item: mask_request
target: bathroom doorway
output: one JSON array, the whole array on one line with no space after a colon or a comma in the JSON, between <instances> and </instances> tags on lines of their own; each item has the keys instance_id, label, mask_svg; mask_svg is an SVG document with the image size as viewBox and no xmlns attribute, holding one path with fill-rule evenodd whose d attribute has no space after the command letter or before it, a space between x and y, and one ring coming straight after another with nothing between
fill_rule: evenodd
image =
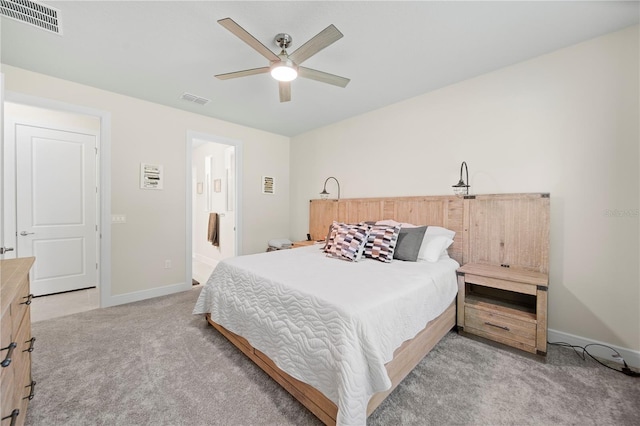
<instances>
[{"instance_id":1,"label":"bathroom doorway","mask_svg":"<svg viewBox=\"0 0 640 426\"><path fill-rule=\"evenodd\" d=\"M238 236L240 231L238 198L239 178L238 168L241 152L238 141L231 141L213 136L200 134L189 137L191 147L190 160L191 179L190 192L190 206L191 239L190 243L191 265L191 278L194 285L204 284L219 261L239 254Z\"/></svg>"}]
</instances>

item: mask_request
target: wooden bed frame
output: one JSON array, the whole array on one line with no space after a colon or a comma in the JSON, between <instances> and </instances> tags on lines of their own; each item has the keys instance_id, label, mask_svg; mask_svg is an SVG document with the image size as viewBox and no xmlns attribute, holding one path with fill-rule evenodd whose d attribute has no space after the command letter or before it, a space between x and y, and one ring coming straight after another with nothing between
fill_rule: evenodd
<instances>
[{"instance_id":1,"label":"wooden bed frame","mask_svg":"<svg viewBox=\"0 0 640 426\"><path fill-rule=\"evenodd\" d=\"M246 339L226 329L212 320L210 314L206 314L207 321L240 350L326 425L335 425L337 416L337 406L319 391L313 387L294 378L279 368L275 364L267 355L252 347ZM428 323L426 327L414 338L403 343L394 353L394 359L385 365L393 386L389 390L374 394L369 401L367 409L367 417L371 414L398 385L418 364L427 353L455 326L456 316L455 300L440 316Z\"/></svg>"},{"instance_id":2,"label":"wooden bed frame","mask_svg":"<svg viewBox=\"0 0 640 426\"><path fill-rule=\"evenodd\" d=\"M463 227L463 199L453 196L422 196L416 197L366 198L334 200L311 200L309 230L313 240L325 239L329 226L333 220L350 223L388 219L419 225L443 226L456 232L454 242L449 249L450 256L463 265L464 232ZM394 358L385 365L392 385L389 390L374 394L368 403L367 414L368 417L430 351L456 324L456 300L438 317L430 322L416 337L403 343L394 353ZM211 320L210 315L206 314L207 321L324 423L328 425L336 425L337 409L335 404L313 387L292 377L280 369L263 353L252 347L246 339L233 333Z\"/></svg>"}]
</instances>

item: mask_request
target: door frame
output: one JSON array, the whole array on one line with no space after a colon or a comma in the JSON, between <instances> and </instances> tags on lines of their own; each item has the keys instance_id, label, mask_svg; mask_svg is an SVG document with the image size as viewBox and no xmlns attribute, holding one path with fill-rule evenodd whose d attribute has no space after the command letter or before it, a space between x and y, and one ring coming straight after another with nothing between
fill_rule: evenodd
<instances>
[{"instance_id":1,"label":"door frame","mask_svg":"<svg viewBox=\"0 0 640 426\"><path fill-rule=\"evenodd\" d=\"M194 140L202 140L207 142L227 145L235 147L235 174L234 178L236 190L233 209L236 230L235 234L234 249L234 256L242 254L242 232L243 228L242 217L242 181L243 171L242 167L243 161L243 141L231 139L209 134L188 130L186 140L186 165L185 178L186 188L185 195L186 216L185 220L186 226L186 254L185 261L186 269L185 282L192 282L193 230L192 226L193 204L192 165L193 149Z\"/></svg>"},{"instance_id":2,"label":"door frame","mask_svg":"<svg viewBox=\"0 0 640 426\"><path fill-rule=\"evenodd\" d=\"M87 107L10 91L4 91L4 101L42 108L98 117L100 121L99 141L97 166L98 204L97 208L98 218L98 236L99 242L97 255L99 266L98 282L100 297L100 308L113 305L111 294L111 112ZM5 229L5 238L14 241L5 241L5 245L16 244L16 224L13 222L11 230ZM15 186L15 175L11 182ZM4 141L2 148L3 154L5 150ZM15 188L14 190L13 198L15 199Z\"/></svg>"}]
</instances>

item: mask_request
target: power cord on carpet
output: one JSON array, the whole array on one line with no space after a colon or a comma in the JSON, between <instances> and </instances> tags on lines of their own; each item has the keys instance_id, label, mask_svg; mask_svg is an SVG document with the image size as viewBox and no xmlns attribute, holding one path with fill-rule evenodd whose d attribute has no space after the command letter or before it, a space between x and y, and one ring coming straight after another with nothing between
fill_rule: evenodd
<instances>
[{"instance_id":1,"label":"power cord on carpet","mask_svg":"<svg viewBox=\"0 0 640 426\"><path fill-rule=\"evenodd\" d=\"M613 370L624 374L631 377L640 377L640 373L632 370L627 364L623 358L617 351L610 347L602 344L593 343L587 345L583 347L578 345L574 345L564 342L547 342L551 345L555 345L572 348L583 360L587 360L585 355L587 355L600 364L608 368ZM587 349L590 346L601 346L609 349L615 354L611 357L618 361L622 361L623 365L624 365L621 370L617 369L605 364L589 353ZM577 348L582 349L582 354L577 349Z\"/></svg>"}]
</instances>

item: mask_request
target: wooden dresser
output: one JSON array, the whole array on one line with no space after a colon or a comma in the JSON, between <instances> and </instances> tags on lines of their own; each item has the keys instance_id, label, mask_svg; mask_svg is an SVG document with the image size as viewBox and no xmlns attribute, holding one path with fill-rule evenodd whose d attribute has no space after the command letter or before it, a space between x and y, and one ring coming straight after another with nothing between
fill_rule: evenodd
<instances>
[{"instance_id":1,"label":"wooden dresser","mask_svg":"<svg viewBox=\"0 0 640 426\"><path fill-rule=\"evenodd\" d=\"M29 272L35 260L34 257L0 260L0 271L1 279L0 296L1 314L0 357L2 361L0 373L0 389L1 395L0 426L21 425L25 422L27 407L34 394L35 382L31 377L31 354L35 340L31 335L30 304L33 296L30 292Z\"/></svg>"},{"instance_id":2,"label":"wooden dresser","mask_svg":"<svg viewBox=\"0 0 640 426\"><path fill-rule=\"evenodd\" d=\"M464 249L464 265L458 269L458 301L457 324L460 333L505 345L545 358L547 350L547 309L549 230L549 193L528 193L522 194L478 195L465 198Z\"/></svg>"}]
</instances>

